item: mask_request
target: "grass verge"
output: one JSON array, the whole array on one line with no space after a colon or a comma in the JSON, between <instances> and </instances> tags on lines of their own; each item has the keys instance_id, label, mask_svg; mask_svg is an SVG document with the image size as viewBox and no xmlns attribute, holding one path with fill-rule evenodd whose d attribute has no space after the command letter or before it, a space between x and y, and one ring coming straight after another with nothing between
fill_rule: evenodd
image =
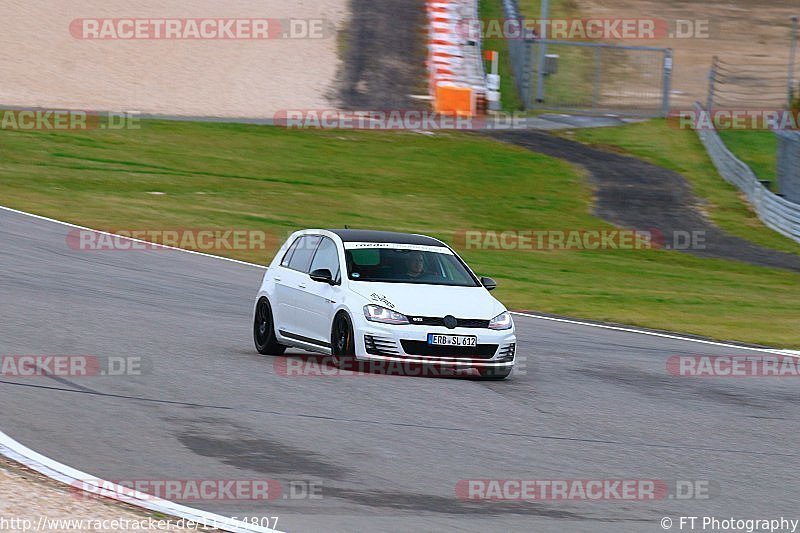
<instances>
[{"instance_id":1,"label":"grass verge","mask_svg":"<svg viewBox=\"0 0 800 533\"><path fill-rule=\"evenodd\" d=\"M777 177L777 139L775 133L770 131L754 130L720 130L720 135L727 148L742 161L749 165L759 179L764 180L769 180L774 184Z\"/></svg>"},{"instance_id":2,"label":"grass verge","mask_svg":"<svg viewBox=\"0 0 800 533\"><path fill-rule=\"evenodd\" d=\"M96 228L159 229L198 228L259 229L283 236L296 228L344 226L422 232L453 242L456 230L566 230L611 229L610 225L591 215L591 192L580 171L560 161L472 134L437 133L286 130L248 125L144 121L141 130L72 132L34 132L0 131L0 198L3 205ZM796 325L800 319L800 274L660 250L621 250L505 251L474 249L462 252L478 274L495 276L501 282L496 294L511 308L528 309L788 347L798 347ZM231 250L223 255L264 264L269 260L269 250Z\"/></svg>"},{"instance_id":3,"label":"grass verge","mask_svg":"<svg viewBox=\"0 0 800 533\"><path fill-rule=\"evenodd\" d=\"M682 174L691 185L695 194L705 201L705 212L714 223L729 233L776 250L800 254L800 244L764 226L739 190L727 182L719 175L695 132L670 127L665 120L658 119L616 127L578 130L562 133L581 142L623 153L626 153Z\"/></svg>"}]
</instances>

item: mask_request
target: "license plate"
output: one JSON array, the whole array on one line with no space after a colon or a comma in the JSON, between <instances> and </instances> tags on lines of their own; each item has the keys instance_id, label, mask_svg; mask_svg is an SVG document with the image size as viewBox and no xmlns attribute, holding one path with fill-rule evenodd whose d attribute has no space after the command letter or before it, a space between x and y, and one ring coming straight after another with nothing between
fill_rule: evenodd
<instances>
[{"instance_id":1,"label":"license plate","mask_svg":"<svg viewBox=\"0 0 800 533\"><path fill-rule=\"evenodd\" d=\"M475 347L477 344L477 336L454 335L428 334L428 344L431 345L447 346L466 347Z\"/></svg>"}]
</instances>

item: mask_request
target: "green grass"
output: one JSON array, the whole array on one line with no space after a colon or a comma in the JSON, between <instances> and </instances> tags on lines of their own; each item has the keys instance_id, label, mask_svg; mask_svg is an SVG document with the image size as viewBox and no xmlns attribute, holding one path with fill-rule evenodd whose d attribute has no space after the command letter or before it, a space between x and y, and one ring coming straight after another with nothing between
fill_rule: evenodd
<instances>
[{"instance_id":1,"label":"green grass","mask_svg":"<svg viewBox=\"0 0 800 533\"><path fill-rule=\"evenodd\" d=\"M412 231L435 235L451 243L457 230L586 230L612 227L591 215L591 191L582 173L564 162L471 134L443 133L431 136L405 132L380 132L291 130L245 125L144 121L142 130L32 133L0 131L0 199L7 206L92 227L142 229L227 228L265 230L280 236L298 228L344 226ZM660 250L604 250L594 251L520 251L466 250L462 253L478 273L499 279L497 294L510 308L528 309L783 346L798 346L796 326L800 318L800 274ZM264 264L270 259L264 251L242 250L224 254Z\"/></svg>"},{"instance_id":2,"label":"green grass","mask_svg":"<svg viewBox=\"0 0 800 533\"><path fill-rule=\"evenodd\" d=\"M720 136L729 150L741 160L749 165L759 179L772 181L774 185L777 175L777 137L772 131L754 130L720 130Z\"/></svg>"},{"instance_id":3,"label":"green grass","mask_svg":"<svg viewBox=\"0 0 800 533\"><path fill-rule=\"evenodd\" d=\"M565 134L579 141L635 156L665 168L673 170L683 175L691 185L695 194L705 201L703 210L715 224L732 234L773 249L800 254L800 244L764 226L739 190L725 181L717 172L695 132L670 126L666 120L658 119L645 122L610 128L600 128L570 131Z\"/></svg>"}]
</instances>

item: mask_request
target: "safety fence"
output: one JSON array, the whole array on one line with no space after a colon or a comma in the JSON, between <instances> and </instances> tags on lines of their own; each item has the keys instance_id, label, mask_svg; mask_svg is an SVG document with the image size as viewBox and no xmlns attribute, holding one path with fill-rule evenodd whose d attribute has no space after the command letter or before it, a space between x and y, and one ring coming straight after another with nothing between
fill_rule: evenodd
<instances>
[{"instance_id":1,"label":"safety fence","mask_svg":"<svg viewBox=\"0 0 800 533\"><path fill-rule=\"evenodd\" d=\"M578 111L596 113L614 113L642 116L666 116L669 110L669 103L672 68L672 49L587 42L544 40L540 39L527 43L531 73L528 79L532 87L524 92L529 96L525 103L527 108L534 108Z\"/></svg>"},{"instance_id":2,"label":"safety fence","mask_svg":"<svg viewBox=\"0 0 800 533\"><path fill-rule=\"evenodd\" d=\"M767 61L749 61L745 63L735 63L726 61L714 56L710 70L706 109L782 109L786 107L792 91L793 80L791 76L787 76L787 64Z\"/></svg>"},{"instance_id":3,"label":"safety fence","mask_svg":"<svg viewBox=\"0 0 800 533\"><path fill-rule=\"evenodd\" d=\"M672 49L641 46L630 46L593 42L538 39L532 31L521 38L508 40L511 68L520 100L525 109L543 109L571 111L585 113L613 113L638 116L664 116L668 115L673 67ZM519 21L520 28L526 26L516 0L501 0L505 19Z\"/></svg>"},{"instance_id":4,"label":"safety fence","mask_svg":"<svg viewBox=\"0 0 800 533\"><path fill-rule=\"evenodd\" d=\"M430 94L434 101L434 107L437 112L470 116L483 112L487 106L487 87L481 48L481 37L468 30L470 22L478 19L478 0L428 0L427 7L429 25L428 34L428 64Z\"/></svg>"},{"instance_id":5,"label":"safety fence","mask_svg":"<svg viewBox=\"0 0 800 533\"><path fill-rule=\"evenodd\" d=\"M709 81L706 108L710 110L730 108L782 109L794 107L800 102L800 85L797 78L798 72L798 39L800 35L800 18L795 16L791 18L791 31L788 39L789 51L788 62L777 61L773 58L752 60L745 62L730 62L714 56L709 73Z\"/></svg>"},{"instance_id":6,"label":"safety fence","mask_svg":"<svg viewBox=\"0 0 800 533\"><path fill-rule=\"evenodd\" d=\"M800 243L800 204L792 202L768 190L761 182L749 166L734 156L726 146L714 128L697 128L696 130L700 138L719 173L724 179L737 187L743 192L761 220L770 228ZM699 103L695 105L695 112L698 116L706 111Z\"/></svg>"}]
</instances>

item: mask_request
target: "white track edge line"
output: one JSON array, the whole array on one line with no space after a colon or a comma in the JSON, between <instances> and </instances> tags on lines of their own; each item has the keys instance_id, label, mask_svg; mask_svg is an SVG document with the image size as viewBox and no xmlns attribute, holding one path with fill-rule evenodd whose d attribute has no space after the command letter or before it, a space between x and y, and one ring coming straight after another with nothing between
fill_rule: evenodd
<instances>
[{"instance_id":1,"label":"white track edge line","mask_svg":"<svg viewBox=\"0 0 800 533\"><path fill-rule=\"evenodd\" d=\"M0 210L8 211L38 219L79 229L90 231L97 233L114 237L120 239L147 244L154 247L178 251L227 261L248 266L265 269L266 266L217 255L165 245L131 237L123 236L104 231L91 228L26 212L0 205Z\"/></svg>"},{"instance_id":2,"label":"white track edge line","mask_svg":"<svg viewBox=\"0 0 800 533\"><path fill-rule=\"evenodd\" d=\"M152 511L193 521L203 527L209 527L235 533L272 533L276 530L236 520L220 515L185 506L166 500L132 490L97 478L51 459L27 447L0 431L0 454L12 460L20 463L54 480L85 491ZM88 491L87 487L97 489Z\"/></svg>"},{"instance_id":3,"label":"white track edge line","mask_svg":"<svg viewBox=\"0 0 800 533\"><path fill-rule=\"evenodd\" d=\"M587 322L574 319L561 318L520 312L512 312L512 314L537 319L566 323L583 326L626 332L710 345L782 355L800 358L800 351L765 348L752 348L729 343L686 337L676 334L672 334ZM153 244L159 247L222 260L257 268L265 269L265 266L226 257L159 244L152 243L143 240L121 236L102 231L15 209L0 205L0 209L58 224L99 233L138 242Z\"/></svg>"},{"instance_id":4,"label":"white track edge line","mask_svg":"<svg viewBox=\"0 0 800 533\"><path fill-rule=\"evenodd\" d=\"M800 358L800 351L774 349L772 348L765 348L751 347L716 341L686 337L676 334L665 333L643 330L632 328L585 322L578 320L554 317L521 312L510 312L515 315L538 319L572 324L624 332L633 333L678 340L738 349L768 353Z\"/></svg>"}]
</instances>

